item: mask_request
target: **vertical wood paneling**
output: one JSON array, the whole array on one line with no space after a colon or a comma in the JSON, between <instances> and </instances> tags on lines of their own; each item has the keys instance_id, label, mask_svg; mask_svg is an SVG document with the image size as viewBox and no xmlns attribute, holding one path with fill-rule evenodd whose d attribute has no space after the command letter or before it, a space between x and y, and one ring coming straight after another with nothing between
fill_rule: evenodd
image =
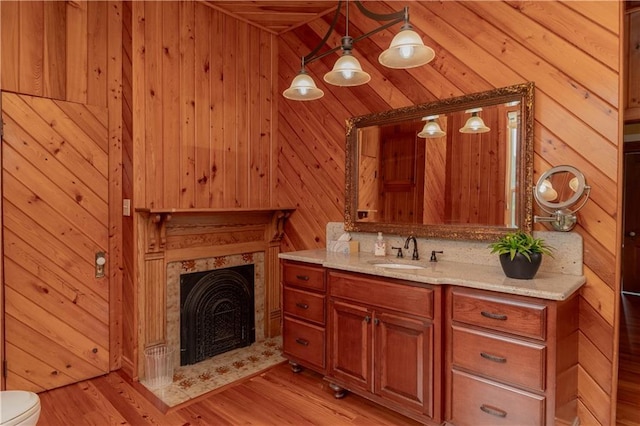
<instances>
[{"instance_id":1,"label":"vertical wood paneling","mask_svg":"<svg viewBox=\"0 0 640 426\"><path fill-rule=\"evenodd\" d=\"M66 27L66 7L64 2L46 2L44 10L44 32L45 36L44 45L44 62L43 77L44 79L43 96L56 99L65 99L66 93L66 33L59 30ZM102 96L106 98L106 90L103 89ZM96 45L92 47L99 50L102 46ZM96 105L106 105L105 101Z\"/></svg>"},{"instance_id":2,"label":"vertical wood paneling","mask_svg":"<svg viewBox=\"0 0 640 426\"><path fill-rule=\"evenodd\" d=\"M196 116L195 121L196 155L195 159L197 176L196 187L196 206L206 206L209 202L211 181L215 179L214 171L210 165L211 141L211 121L210 108L221 108L222 105L210 105L209 101L213 88L211 82L211 64L222 59L222 52L216 52L217 55L212 57L210 49L212 24L209 12L196 7L195 24L195 112Z\"/></svg>"},{"instance_id":3,"label":"vertical wood paneling","mask_svg":"<svg viewBox=\"0 0 640 426\"><path fill-rule=\"evenodd\" d=\"M80 103L86 103L87 99L87 88L90 71L88 68L89 64L88 58L89 54L87 50L89 44L87 38L87 27L88 23L86 2L66 2L67 15L66 38L67 45L66 48L67 54L66 99L72 101ZM103 44L102 49L106 49Z\"/></svg>"},{"instance_id":4,"label":"vertical wood paneling","mask_svg":"<svg viewBox=\"0 0 640 426\"><path fill-rule=\"evenodd\" d=\"M272 85L277 84L274 51L275 38L263 30L257 29L197 2L146 2L133 8L141 10L133 24L141 29L133 34L133 43L140 64L134 62L133 69L144 69L144 79L133 73L140 81L132 87L134 106L140 97L144 97L144 111L133 110L134 140L140 139L144 145L134 157L134 175L142 171L144 197L134 200L136 207L255 207L268 205L272 197L270 165L274 162L274 133L270 131L273 119Z\"/></svg>"},{"instance_id":5,"label":"vertical wood paneling","mask_svg":"<svg viewBox=\"0 0 640 426\"><path fill-rule=\"evenodd\" d=\"M181 143L177 144L180 148L181 169L180 180L180 200L179 207L184 208L195 207L196 172L195 163L196 152L195 129L195 87L194 83L195 69L195 19L193 2L181 2L179 14L180 18L180 107L180 120L179 124L180 132L179 139Z\"/></svg>"},{"instance_id":6,"label":"vertical wood paneling","mask_svg":"<svg viewBox=\"0 0 640 426\"><path fill-rule=\"evenodd\" d=\"M180 200L180 169L180 129L181 121L177 119L165 119L169 117L180 118L180 85L181 81L180 62L180 8L178 2L170 2L163 6L163 19L162 32L163 36L162 49L162 86L165 92L162 104L162 151L167 163L165 167L161 167L161 173L163 192L164 197L162 203L167 206L179 206Z\"/></svg>"},{"instance_id":7,"label":"vertical wood paneling","mask_svg":"<svg viewBox=\"0 0 640 426\"><path fill-rule=\"evenodd\" d=\"M1 68L0 72L1 80L0 79L1 88L5 90L15 90L19 87L20 61L19 63L20 39L20 11L19 7L20 3L16 1L5 1L0 3L0 15L1 22L0 33L2 49L0 49Z\"/></svg>"},{"instance_id":8,"label":"vertical wood paneling","mask_svg":"<svg viewBox=\"0 0 640 426\"><path fill-rule=\"evenodd\" d=\"M20 2L20 12L21 22L19 27L20 49L18 52L18 58L10 58L13 60L18 59L20 68L19 71L19 87L23 89L26 93L31 93L35 95L41 96L43 92L43 82L42 82L44 62L44 52L43 48L44 32L44 6L42 1L36 1L32 2Z\"/></svg>"},{"instance_id":9,"label":"vertical wood paneling","mask_svg":"<svg viewBox=\"0 0 640 426\"><path fill-rule=\"evenodd\" d=\"M277 197L280 203L298 202L298 209L288 223L284 246L291 250L324 247L324 220L342 221L344 205L344 168L331 168L322 154L329 153L330 159L344 165L344 120L348 117L531 81L536 83L535 100L534 158L535 178L553 165L574 164L584 172L592 189L588 205L580 212L577 230L584 238L584 262L588 281L580 303L581 363L579 386L579 411L584 419L607 425L612 423L615 403L612 399L614 370L614 332L618 282L615 268L619 244L616 229L619 222L618 176L620 140L620 53L622 42L619 23L622 11L619 2L581 2L507 1L503 2L368 2L367 8L384 14L410 5L411 23L427 44L435 49L436 57L428 66L405 70L390 70L380 66L375 59L388 44L396 28L383 31L357 44L353 52L373 78L370 84L353 89L333 87L325 84L322 77L337 58L335 54L308 65L307 70L326 96L315 102L293 102L279 97L279 144ZM298 71L300 58L314 48L326 31L331 16L326 16L281 35L279 39L279 91L285 90ZM350 15L350 35L357 37L379 25L356 12ZM313 182L321 192L309 200L307 182ZM345 25L338 25L339 34L333 36L331 43L337 45ZM586 356L586 347L595 348L599 353Z\"/></svg>"},{"instance_id":10,"label":"vertical wood paneling","mask_svg":"<svg viewBox=\"0 0 640 426\"><path fill-rule=\"evenodd\" d=\"M104 45L104 40L110 40L107 35L108 27L108 21L104 19L108 12L108 5L104 2L89 2L87 5L87 58L88 80L87 84L86 103L94 105L107 105L107 55L108 51Z\"/></svg>"},{"instance_id":11,"label":"vertical wood paneling","mask_svg":"<svg viewBox=\"0 0 640 426\"><path fill-rule=\"evenodd\" d=\"M3 1L0 5L2 24L0 28L1 50L1 89L8 91L107 107L108 92L107 59L109 41L113 39L107 29L108 6L113 2L83 1L66 2L62 1Z\"/></svg>"}]
</instances>

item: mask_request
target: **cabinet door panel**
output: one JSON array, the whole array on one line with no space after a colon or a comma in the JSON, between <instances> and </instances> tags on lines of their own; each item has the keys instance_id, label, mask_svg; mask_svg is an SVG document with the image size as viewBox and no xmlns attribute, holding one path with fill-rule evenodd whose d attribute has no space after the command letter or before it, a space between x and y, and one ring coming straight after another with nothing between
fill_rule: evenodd
<instances>
[{"instance_id":1,"label":"cabinet door panel","mask_svg":"<svg viewBox=\"0 0 640 426\"><path fill-rule=\"evenodd\" d=\"M330 323L332 340L330 344L331 351L330 364L330 374L335 378L349 383L350 389L354 386L371 392L371 312L363 307L332 301L331 306L331 318Z\"/></svg>"},{"instance_id":2,"label":"cabinet door panel","mask_svg":"<svg viewBox=\"0 0 640 426\"><path fill-rule=\"evenodd\" d=\"M381 396L399 403L406 407L431 416L433 412L432 402L433 364L433 327L430 322L413 319L383 312L378 314L374 319L374 337L375 341L374 362L376 366L375 393Z\"/></svg>"}]
</instances>

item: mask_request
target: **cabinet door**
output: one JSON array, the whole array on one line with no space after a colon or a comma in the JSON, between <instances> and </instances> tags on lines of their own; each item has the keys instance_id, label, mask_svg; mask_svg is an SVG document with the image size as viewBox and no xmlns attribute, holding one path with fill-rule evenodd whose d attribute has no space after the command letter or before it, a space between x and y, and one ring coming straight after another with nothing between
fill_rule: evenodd
<instances>
[{"instance_id":1,"label":"cabinet door","mask_svg":"<svg viewBox=\"0 0 640 426\"><path fill-rule=\"evenodd\" d=\"M330 310L331 314L330 323L331 332L330 353L330 375L342 382L350 389L358 388L367 391L372 391L371 384L371 328L372 312L365 307L336 301L332 301Z\"/></svg>"},{"instance_id":2,"label":"cabinet door","mask_svg":"<svg viewBox=\"0 0 640 426\"><path fill-rule=\"evenodd\" d=\"M434 381L433 338L433 326L431 322L426 320L419 320L383 312L376 312L374 319L374 336L375 340L374 361L376 374L375 379L375 393L382 397L400 403L402 406L433 417L433 385Z\"/></svg>"}]
</instances>

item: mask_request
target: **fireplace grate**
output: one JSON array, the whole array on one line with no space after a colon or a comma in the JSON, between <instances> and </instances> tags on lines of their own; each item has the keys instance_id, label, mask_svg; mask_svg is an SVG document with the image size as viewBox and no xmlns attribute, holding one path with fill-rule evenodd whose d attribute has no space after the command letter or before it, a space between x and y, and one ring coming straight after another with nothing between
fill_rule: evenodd
<instances>
[{"instance_id":1,"label":"fireplace grate","mask_svg":"<svg viewBox=\"0 0 640 426\"><path fill-rule=\"evenodd\" d=\"M254 274L253 264L181 275L181 316L181 365L189 365L234 349L251 345L255 341Z\"/></svg>"}]
</instances>

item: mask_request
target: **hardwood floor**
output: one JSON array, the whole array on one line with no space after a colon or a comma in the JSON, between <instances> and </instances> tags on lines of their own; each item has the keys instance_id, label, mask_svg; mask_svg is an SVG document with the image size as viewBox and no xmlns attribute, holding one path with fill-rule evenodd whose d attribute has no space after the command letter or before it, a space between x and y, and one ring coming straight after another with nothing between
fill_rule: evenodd
<instances>
[{"instance_id":1,"label":"hardwood floor","mask_svg":"<svg viewBox=\"0 0 640 426\"><path fill-rule=\"evenodd\" d=\"M39 426L78 425L231 425L243 424L264 425L418 425L414 421L381 407L355 395L350 394L342 400L336 400L326 381L316 374L306 370L298 374L292 372L287 364L280 364L262 374L230 386L215 394L207 394L196 401L172 408L165 413L162 404L155 404L144 396L150 393L138 383L132 383L115 373L46 392L40 394L42 409Z\"/></svg>"},{"instance_id":2,"label":"hardwood floor","mask_svg":"<svg viewBox=\"0 0 640 426\"><path fill-rule=\"evenodd\" d=\"M617 422L618 426L640 426L640 295L622 295L622 308L620 326L620 349L618 383Z\"/></svg>"}]
</instances>

